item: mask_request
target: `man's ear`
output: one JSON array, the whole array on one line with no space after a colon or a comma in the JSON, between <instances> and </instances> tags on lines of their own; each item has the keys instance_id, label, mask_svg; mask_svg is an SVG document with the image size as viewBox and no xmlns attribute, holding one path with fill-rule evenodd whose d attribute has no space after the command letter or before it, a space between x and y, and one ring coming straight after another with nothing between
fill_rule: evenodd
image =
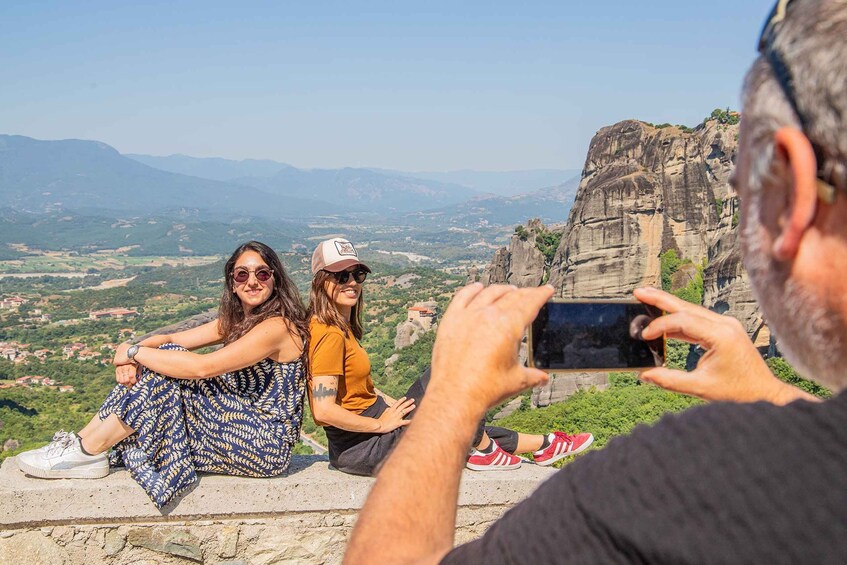
<instances>
[{"instance_id":1,"label":"man's ear","mask_svg":"<svg viewBox=\"0 0 847 565\"><path fill-rule=\"evenodd\" d=\"M789 176L790 185L788 189L791 195L787 200L787 208L783 211L779 224L780 233L774 242L772 251L774 258L780 261L790 260L796 255L803 235L814 220L817 204L817 163L813 148L805 134L796 128L785 127L780 129L774 134L775 150L775 159L784 159Z\"/></svg>"}]
</instances>

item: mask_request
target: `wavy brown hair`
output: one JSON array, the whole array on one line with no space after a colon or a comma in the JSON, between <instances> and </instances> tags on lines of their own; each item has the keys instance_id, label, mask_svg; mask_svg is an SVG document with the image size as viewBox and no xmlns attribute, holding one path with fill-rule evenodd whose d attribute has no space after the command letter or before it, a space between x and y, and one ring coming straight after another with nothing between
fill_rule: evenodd
<instances>
[{"instance_id":1,"label":"wavy brown hair","mask_svg":"<svg viewBox=\"0 0 847 565\"><path fill-rule=\"evenodd\" d=\"M310 292L310 302L308 312L309 318L314 317L321 323L337 327L343 331L346 337L350 331L358 339L362 339L363 333L362 313L364 305L363 289L361 289L356 303L352 308L350 321L346 320L340 313L335 304L335 299L340 291L340 285L336 285L335 291L331 297L327 292L326 283L333 278L333 273L323 270L314 275Z\"/></svg>"},{"instance_id":2,"label":"wavy brown hair","mask_svg":"<svg viewBox=\"0 0 847 565\"><path fill-rule=\"evenodd\" d=\"M269 246L257 241L248 241L237 248L225 264L224 269L225 286L220 303L218 320L219 330L225 344L232 343L244 335L261 322L267 319L278 316L288 320L290 334L300 337L303 345L302 359L306 359L308 348L308 319L305 307L295 285L289 277L276 253ZM240 256L247 251L257 252L273 273L273 285L271 294L266 301L252 310L249 316L245 316L241 302L234 293L234 283L232 276L234 266Z\"/></svg>"}]
</instances>

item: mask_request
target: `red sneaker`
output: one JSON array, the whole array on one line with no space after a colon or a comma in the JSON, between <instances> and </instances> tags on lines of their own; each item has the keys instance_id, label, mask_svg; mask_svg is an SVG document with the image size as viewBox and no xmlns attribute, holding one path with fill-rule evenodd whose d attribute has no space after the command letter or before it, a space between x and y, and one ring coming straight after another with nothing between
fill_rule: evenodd
<instances>
[{"instance_id":1,"label":"red sneaker","mask_svg":"<svg viewBox=\"0 0 847 565\"><path fill-rule=\"evenodd\" d=\"M536 464L544 466L550 465L564 457L574 455L583 451L589 447L593 441L593 435L589 433L583 433L574 435L570 435L557 431L549 435L550 445L546 448L535 452L533 456Z\"/></svg>"},{"instance_id":2,"label":"red sneaker","mask_svg":"<svg viewBox=\"0 0 847 565\"><path fill-rule=\"evenodd\" d=\"M490 471L509 470L518 468L521 464L521 459L514 455L507 453L492 440L495 448L489 453L486 454L474 449L468 459L466 464L466 468L477 471Z\"/></svg>"}]
</instances>

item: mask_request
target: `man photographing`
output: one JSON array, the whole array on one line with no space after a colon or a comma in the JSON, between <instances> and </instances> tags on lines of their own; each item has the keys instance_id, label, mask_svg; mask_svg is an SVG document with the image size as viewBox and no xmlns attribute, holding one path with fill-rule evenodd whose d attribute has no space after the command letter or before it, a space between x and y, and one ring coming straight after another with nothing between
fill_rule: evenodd
<instances>
[{"instance_id":1,"label":"man photographing","mask_svg":"<svg viewBox=\"0 0 847 565\"><path fill-rule=\"evenodd\" d=\"M740 345L731 323L723 327L697 307L677 304L660 291L640 290L635 296L672 312L644 329L645 340L666 333L696 342L709 350L691 375L662 370L645 373L646 380L719 402L667 417L569 465L495 523L481 539L452 550L459 479L475 423L495 402L546 380L545 373L518 365L516 350L525 329L554 290L550 287L526 289L472 285L458 292L441 323L434 350L429 395L379 475L353 533L346 557L347 562L573 562L578 563L657 562L842 563L847 555L847 393L840 392L847 386L847 3L843 0L780 0L761 35L760 55L746 77L735 183L741 203L741 231L743 259L761 307L787 358L804 376L832 389L836 396L824 402L809 402L795 389L776 380L756 358L754 348ZM450 399L450 412L437 409Z\"/></svg>"}]
</instances>

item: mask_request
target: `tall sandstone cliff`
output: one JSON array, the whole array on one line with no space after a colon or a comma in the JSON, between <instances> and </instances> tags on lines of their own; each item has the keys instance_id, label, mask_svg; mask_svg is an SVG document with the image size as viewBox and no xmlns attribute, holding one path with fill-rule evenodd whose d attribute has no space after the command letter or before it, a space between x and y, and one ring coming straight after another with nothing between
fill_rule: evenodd
<instances>
[{"instance_id":1,"label":"tall sandstone cliff","mask_svg":"<svg viewBox=\"0 0 847 565\"><path fill-rule=\"evenodd\" d=\"M591 141L577 194L550 269L549 280L561 298L608 298L629 297L635 287L647 285L661 287L661 254L673 249L679 258L694 263L676 274L696 273L696 266L705 260L703 304L716 311L738 318L758 345L766 345L769 336L756 304L740 259L737 236L737 198L727 182L736 158L738 126L720 124L713 119L692 130L672 126L659 128L639 121L627 120L600 130ZM498 251L491 265L483 272L482 282L514 282L502 273L523 271L522 281L538 285L544 272L535 277L526 275L533 265L517 236L513 236L509 246ZM533 405L544 405L561 399L556 391L538 390L533 394ZM548 387L557 387L555 375Z\"/></svg>"},{"instance_id":2,"label":"tall sandstone cliff","mask_svg":"<svg viewBox=\"0 0 847 565\"><path fill-rule=\"evenodd\" d=\"M550 281L561 298L628 297L633 289L641 285L661 286L660 254L673 249L679 257L699 264L705 259L707 267L704 273L704 306L738 318L758 344L766 343L768 334L756 304L740 259L737 234L738 201L727 180L734 167L737 150L738 125L722 125L713 119L689 132L674 126L659 128L637 121L629 120L601 129L591 141L576 199L551 268Z\"/></svg>"},{"instance_id":3,"label":"tall sandstone cliff","mask_svg":"<svg viewBox=\"0 0 847 565\"><path fill-rule=\"evenodd\" d=\"M714 120L690 133L675 127L657 128L642 122L629 120L601 129L591 141L579 189L551 270L550 280L560 296L569 298L626 296L638 285L660 285L660 254L672 248L680 258L698 262L708 255L708 248L717 238L722 224L729 227L736 202L727 181L733 166L736 150L737 126L718 125Z\"/></svg>"}]
</instances>

